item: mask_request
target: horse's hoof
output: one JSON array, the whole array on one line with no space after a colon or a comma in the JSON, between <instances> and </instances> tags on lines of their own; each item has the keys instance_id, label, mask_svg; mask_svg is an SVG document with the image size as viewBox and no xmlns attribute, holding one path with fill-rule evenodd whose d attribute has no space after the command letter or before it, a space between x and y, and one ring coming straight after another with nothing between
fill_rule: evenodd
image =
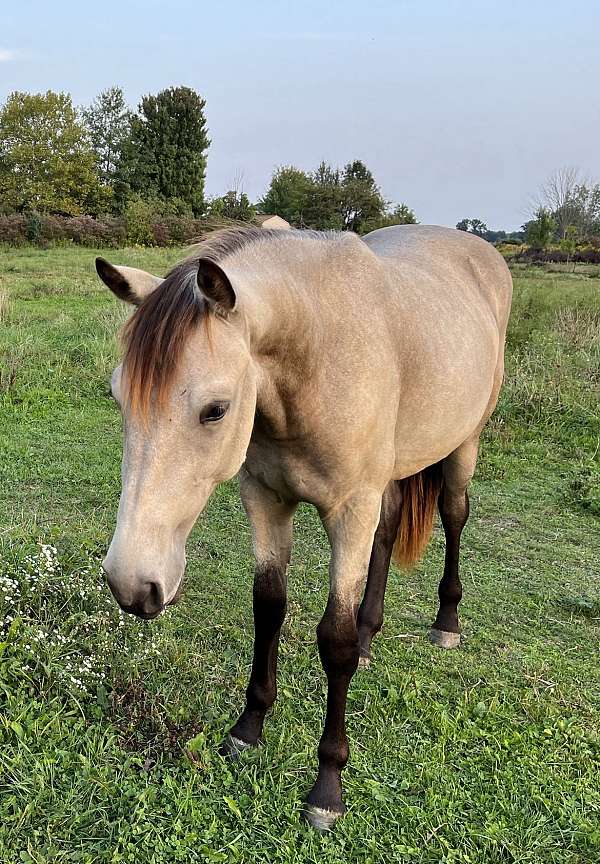
<instances>
[{"instance_id":1,"label":"horse's hoof","mask_svg":"<svg viewBox=\"0 0 600 864\"><path fill-rule=\"evenodd\" d=\"M358 669L364 669L369 668L371 660L369 655L360 655L358 662Z\"/></svg>"},{"instance_id":2,"label":"horse's hoof","mask_svg":"<svg viewBox=\"0 0 600 864\"><path fill-rule=\"evenodd\" d=\"M452 632L440 630L434 627L429 630L428 638L430 642L437 647L448 649L457 648L460 644L460 634Z\"/></svg>"},{"instance_id":3,"label":"horse's hoof","mask_svg":"<svg viewBox=\"0 0 600 864\"><path fill-rule=\"evenodd\" d=\"M320 832L330 832L338 818L343 815L343 812L329 810L305 803L302 810L302 816L304 820L316 830Z\"/></svg>"},{"instance_id":4,"label":"horse's hoof","mask_svg":"<svg viewBox=\"0 0 600 864\"><path fill-rule=\"evenodd\" d=\"M242 753L257 746L242 740L230 734L225 739L222 743L219 751L221 755L235 761L239 759Z\"/></svg>"}]
</instances>

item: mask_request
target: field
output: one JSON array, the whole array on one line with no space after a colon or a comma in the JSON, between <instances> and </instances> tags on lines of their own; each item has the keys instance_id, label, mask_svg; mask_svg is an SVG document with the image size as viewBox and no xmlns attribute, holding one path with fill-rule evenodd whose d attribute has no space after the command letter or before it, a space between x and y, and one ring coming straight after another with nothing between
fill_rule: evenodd
<instances>
[{"instance_id":1,"label":"field","mask_svg":"<svg viewBox=\"0 0 600 864\"><path fill-rule=\"evenodd\" d=\"M115 335L127 312L96 279L93 249L0 250L0 861L6 864L217 862L464 862L468 864L511 862L597 862L600 858L600 417L600 282L598 268L554 271L515 267L515 301L509 339L506 387L485 436L463 546L463 647L443 654L426 642L444 555L439 529L423 561L413 572L391 574L384 630L376 640L372 667L354 677L347 711L352 760L344 775L348 813L331 836L314 834L299 819L300 803L314 778L325 691L314 634L326 597L328 548L314 512L308 506L299 512L290 581L290 605L281 648L278 701L266 727L265 745L233 767L216 753L220 740L241 707L252 653L250 536L234 482L218 490L190 538L187 582L182 603L149 625L119 614L100 578L100 561L112 530L119 496L120 418L106 386L118 353ZM181 254L177 250L125 249L111 258L160 273Z\"/></svg>"}]
</instances>

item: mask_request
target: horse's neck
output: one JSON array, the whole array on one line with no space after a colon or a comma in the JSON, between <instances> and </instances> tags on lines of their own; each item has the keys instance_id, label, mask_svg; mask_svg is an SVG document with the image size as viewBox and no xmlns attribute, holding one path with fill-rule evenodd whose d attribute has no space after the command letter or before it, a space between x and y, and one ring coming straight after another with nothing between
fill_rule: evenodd
<instances>
[{"instance_id":1,"label":"horse's neck","mask_svg":"<svg viewBox=\"0 0 600 864\"><path fill-rule=\"evenodd\" d=\"M250 351L258 373L258 408L274 434L287 434L289 430L289 418L301 398L302 390L313 377L315 369L319 362L319 344L321 337L321 324L318 303L315 299L320 277L320 264L307 243L302 260L296 255L283 256L243 262L232 272Z\"/></svg>"},{"instance_id":2,"label":"horse's neck","mask_svg":"<svg viewBox=\"0 0 600 864\"><path fill-rule=\"evenodd\" d=\"M280 255L249 256L231 265L231 272L251 354L258 364L264 362L271 366L276 364L282 368L297 365L298 361L314 353L314 345L319 333L319 307L316 298L319 281L321 277L321 262L317 254L320 250L306 243L302 257L285 248Z\"/></svg>"}]
</instances>

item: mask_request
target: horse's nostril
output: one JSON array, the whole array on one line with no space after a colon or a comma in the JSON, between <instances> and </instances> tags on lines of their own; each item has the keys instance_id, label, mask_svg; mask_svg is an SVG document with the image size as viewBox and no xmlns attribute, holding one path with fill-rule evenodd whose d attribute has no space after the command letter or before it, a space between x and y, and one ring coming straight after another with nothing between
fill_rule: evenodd
<instances>
[{"instance_id":1,"label":"horse's nostril","mask_svg":"<svg viewBox=\"0 0 600 864\"><path fill-rule=\"evenodd\" d=\"M158 582L143 582L136 590L125 592L112 584L109 579L109 585L114 596L122 609L126 612L147 619L156 617L164 608L164 592L161 586Z\"/></svg>"},{"instance_id":2,"label":"horse's nostril","mask_svg":"<svg viewBox=\"0 0 600 864\"><path fill-rule=\"evenodd\" d=\"M162 587L156 582L151 582L149 585L149 590L145 600L142 603L143 610L148 614L153 614L161 610L164 605L164 593Z\"/></svg>"}]
</instances>

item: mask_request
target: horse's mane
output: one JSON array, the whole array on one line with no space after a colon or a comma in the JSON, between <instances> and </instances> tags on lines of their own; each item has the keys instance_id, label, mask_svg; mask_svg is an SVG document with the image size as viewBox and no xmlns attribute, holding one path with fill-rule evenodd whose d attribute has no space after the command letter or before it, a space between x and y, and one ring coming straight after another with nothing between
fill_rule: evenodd
<instances>
[{"instance_id":1,"label":"horse's mane","mask_svg":"<svg viewBox=\"0 0 600 864\"><path fill-rule=\"evenodd\" d=\"M153 397L159 406L163 404L183 349L192 330L202 322L209 328L211 312L197 285L197 275L200 258L218 263L249 245L272 240L294 232L235 226L211 232L194 247L191 255L171 269L161 284L145 299L125 325L122 332L127 388L126 397L133 412L147 416Z\"/></svg>"}]
</instances>

